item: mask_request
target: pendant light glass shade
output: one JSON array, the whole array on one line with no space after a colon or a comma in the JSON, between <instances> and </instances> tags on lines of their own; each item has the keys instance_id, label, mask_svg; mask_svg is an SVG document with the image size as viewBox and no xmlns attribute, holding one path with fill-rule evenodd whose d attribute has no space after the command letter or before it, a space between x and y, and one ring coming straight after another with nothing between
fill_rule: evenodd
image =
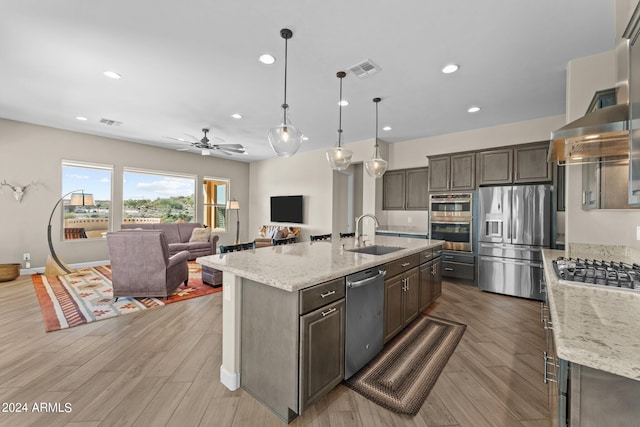
<instances>
[{"instance_id":1,"label":"pendant light glass shade","mask_svg":"<svg viewBox=\"0 0 640 427\"><path fill-rule=\"evenodd\" d=\"M378 104L381 100L381 98L374 98L373 101L376 106L376 120L375 143L375 152L371 160L364 161L365 169L369 175L374 178L379 178L383 176L386 171L388 167L388 162L379 156L378 147Z\"/></svg>"},{"instance_id":2,"label":"pendant light glass shade","mask_svg":"<svg viewBox=\"0 0 640 427\"><path fill-rule=\"evenodd\" d=\"M285 62L284 85L284 101L282 105L283 113L283 117L282 121L279 125L269 129L267 136L271 147L276 154L281 157L288 157L293 155L297 152L301 145L303 140L303 135L301 130L294 127L291 122L288 116L288 105L286 100L287 88L287 72L288 46L287 41L291 38L293 34L291 30L285 28L280 31L280 35L285 41Z\"/></svg>"},{"instance_id":3,"label":"pendant light glass shade","mask_svg":"<svg viewBox=\"0 0 640 427\"><path fill-rule=\"evenodd\" d=\"M341 123L342 101L342 79L346 76L346 72L340 71L336 74L340 81L339 113L338 143L338 146L326 152L326 157L332 169L339 171L347 169L351 163L351 159L353 154L352 150L345 149L341 147L342 132L343 132Z\"/></svg>"}]
</instances>

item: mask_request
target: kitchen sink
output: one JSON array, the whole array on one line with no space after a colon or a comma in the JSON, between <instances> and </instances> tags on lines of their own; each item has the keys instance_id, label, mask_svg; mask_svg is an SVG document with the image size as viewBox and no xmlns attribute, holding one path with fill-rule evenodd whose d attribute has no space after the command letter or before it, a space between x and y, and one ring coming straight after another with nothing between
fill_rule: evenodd
<instances>
[{"instance_id":1,"label":"kitchen sink","mask_svg":"<svg viewBox=\"0 0 640 427\"><path fill-rule=\"evenodd\" d=\"M346 250L350 252L369 254L372 255L383 255L391 253L399 250L406 249L401 247L384 246L378 245L373 245L371 246L367 246L358 248L350 249Z\"/></svg>"}]
</instances>

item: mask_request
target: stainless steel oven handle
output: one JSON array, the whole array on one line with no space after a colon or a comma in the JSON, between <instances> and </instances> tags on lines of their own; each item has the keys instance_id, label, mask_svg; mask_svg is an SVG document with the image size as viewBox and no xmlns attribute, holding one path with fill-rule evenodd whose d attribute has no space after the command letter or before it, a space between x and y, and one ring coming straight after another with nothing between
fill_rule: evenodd
<instances>
[{"instance_id":1,"label":"stainless steel oven handle","mask_svg":"<svg viewBox=\"0 0 640 427\"><path fill-rule=\"evenodd\" d=\"M365 279L358 281L352 282L348 280L347 281L347 286L350 288L356 288L358 287L367 285L379 279L379 278L383 278L386 274L386 270L379 270L379 273L375 276Z\"/></svg>"},{"instance_id":2,"label":"stainless steel oven handle","mask_svg":"<svg viewBox=\"0 0 640 427\"><path fill-rule=\"evenodd\" d=\"M471 224L471 219L467 221L431 221L432 224L453 224L466 225Z\"/></svg>"}]
</instances>

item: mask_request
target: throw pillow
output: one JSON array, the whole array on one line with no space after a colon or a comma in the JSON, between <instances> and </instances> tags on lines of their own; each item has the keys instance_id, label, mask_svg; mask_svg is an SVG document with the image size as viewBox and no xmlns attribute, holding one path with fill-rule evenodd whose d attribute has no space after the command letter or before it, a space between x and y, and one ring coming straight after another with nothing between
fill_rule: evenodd
<instances>
[{"instance_id":1,"label":"throw pillow","mask_svg":"<svg viewBox=\"0 0 640 427\"><path fill-rule=\"evenodd\" d=\"M207 242L211 233L211 231L207 228L194 228L191 236L189 242Z\"/></svg>"},{"instance_id":2,"label":"throw pillow","mask_svg":"<svg viewBox=\"0 0 640 427\"><path fill-rule=\"evenodd\" d=\"M287 235L287 231L284 229L278 229L273 238L277 240L279 240L285 238Z\"/></svg>"}]
</instances>

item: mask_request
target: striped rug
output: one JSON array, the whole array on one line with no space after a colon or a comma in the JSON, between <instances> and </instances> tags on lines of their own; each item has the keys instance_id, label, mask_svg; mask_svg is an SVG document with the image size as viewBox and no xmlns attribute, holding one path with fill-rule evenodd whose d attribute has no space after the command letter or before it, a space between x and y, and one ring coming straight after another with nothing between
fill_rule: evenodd
<instances>
[{"instance_id":1,"label":"striped rug","mask_svg":"<svg viewBox=\"0 0 640 427\"><path fill-rule=\"evenodd\" d=\"M398 335L386 344L384 348L378 355L356 374L344 382L345 385L375 403L394 412L413 416L419 411L432 388L463 335L467 325L425 315L421 315Z\"/></svg>"},{"instance_id":2,"label":"striped rug","mask_svg":"<svg viewBox=\"0 0 640 427\"><path fill-rule=\"evenodd\" d=\"M192 298L215 293L221 291L222 287L216 288L203 284L201 277L201 265L194 262L189 262L189 279L187 287L183 283L178 290L165 301L157 298L120 298L115 302L112 295L111 272L110 266L83 268L72 274L61 276L32 275L32 280L40 305L46 332L63 329L152 308Z\"/></svg>"}]
</instances>

